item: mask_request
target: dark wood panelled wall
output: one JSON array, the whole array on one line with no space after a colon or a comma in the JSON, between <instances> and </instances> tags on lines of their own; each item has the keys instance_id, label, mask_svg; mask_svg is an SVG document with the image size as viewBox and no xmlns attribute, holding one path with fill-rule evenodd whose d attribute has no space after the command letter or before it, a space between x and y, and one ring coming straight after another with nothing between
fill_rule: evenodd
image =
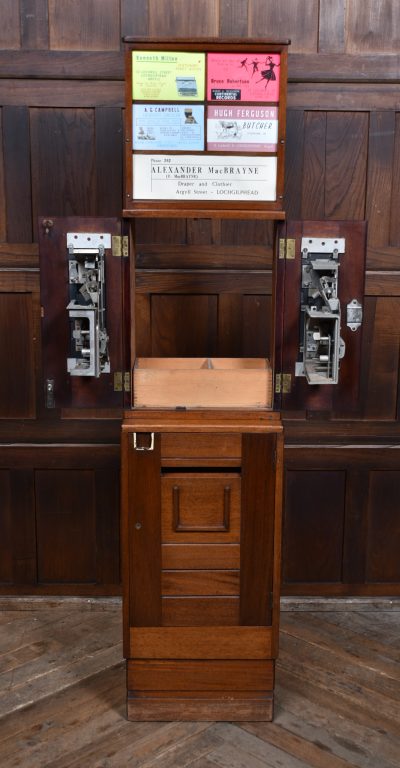
<instances>
[{"instance_id":1,"label":"dark wood panelled wall","mask_svg":"<svg viewBox=\"0 0 400 768\"><path fill-rule=\"evenodd\" d=\"M369 220L360 404L357 419L336 419L329 413L286 412L286 488L284 526L283 577L285 594L400 594L400 463L399 436L400 260L400 57L398 53L400 4L389 0L186 0L1 0L0 43L0 577L2 593L119 594L118 476L120 412L69 413L45 409L41 361L37 216L119 216L122 208L123 100L123 61L121 35L290 38L287 149L287 218ZM205 220L137 221L137 341L139 355L265 355L269 353L272 223Z\"/></svg>"}]
</instances>

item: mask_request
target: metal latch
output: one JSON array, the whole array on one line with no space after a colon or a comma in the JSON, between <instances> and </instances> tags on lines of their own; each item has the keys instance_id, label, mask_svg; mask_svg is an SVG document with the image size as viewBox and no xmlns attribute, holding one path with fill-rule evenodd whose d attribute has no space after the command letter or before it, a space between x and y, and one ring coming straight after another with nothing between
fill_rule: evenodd
<instances>
[{"instance_id":1,"label":"metal latch","mask_svg":"<svg viewBox=\"0 0 400 768\"><path fill-rule=\"evenodd\" d=\"M347 304L347 326L351 329L349 330L355 331L361 326L363 317L363 312L362 305L355 299Z\"/></svg>"},{"instance_id":2,"label":"metal latch","mask_svg":"<svg viewBox=\"0 0 400 768\"><path fill-rule=\"evenodd\" d=\"M46 379L45 385L45 389L46 409L55 409L55 400L54 393L55 383L54 379Z\"/></svg>"},{"instance_id":3,"label":"metal latch","mask_svg":"<svg viewBox=\"0 0 400 768\"><path fill-rule=\"evenodd\" d=\"M154 449L154 433L149 433L150 435L150 442L148 446L139 446L137 443L137 434L139 433L134 432L133 435L133 446L134 450L139 451L153 451Z\"/></svg>"}]
</instances>

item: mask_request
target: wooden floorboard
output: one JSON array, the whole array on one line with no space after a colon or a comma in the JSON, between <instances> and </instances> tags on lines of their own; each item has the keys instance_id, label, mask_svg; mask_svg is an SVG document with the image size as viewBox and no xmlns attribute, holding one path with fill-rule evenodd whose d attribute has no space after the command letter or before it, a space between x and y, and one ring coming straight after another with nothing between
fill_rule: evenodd
<instances>
[{"instance_id":1,"label":"wooden floorboard","mask_svg":"<svg viewBox=\"0 0 400 768\"><path fill-rule=\"evenodd\" d=\"M282 613L280 640L281 648L277 671L275 715L273 723L132 723L125 719L125 673L121 647L121 609L119 601L38 601L21 603L2 601L0 618L0 768L150 768L374 768L400 768L400 611L390 605L386 611L356 603L354 609L344 610L334 602L335 610L327 610L326 604L309 606L315 610L289 610Z\"/></svg>"}]
</instances>

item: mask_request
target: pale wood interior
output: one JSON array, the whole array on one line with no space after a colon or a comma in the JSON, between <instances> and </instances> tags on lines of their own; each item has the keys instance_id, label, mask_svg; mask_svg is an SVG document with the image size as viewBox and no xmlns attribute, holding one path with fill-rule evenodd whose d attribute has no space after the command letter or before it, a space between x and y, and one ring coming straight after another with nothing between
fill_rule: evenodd
<instances>
[{"instance_id":1,"label":"pale wood interior","mask_svg":"<svg viewBox=\"0 0 400 768\"><path fill-rule=\"evenodd\" d=\"M270 370L270 365L269 360L264 358L226 358L204 357L189 358L175 357L141 357L135 359L135 369L149 369L188 370L199 370L203 369L218 370L252 369L263 370Z\"/></svg>"},{"instance_id":2,"label":"pale wood interior","mask_svg":"<svg viewBox=\"0 0 400 768\"><path fill-rule=\"evenodd\" d=\"M270 408L272 403L272 374L269 360L262 358L213 358L208 357L188 358L173 357L169 358L136 358L133 374L134 407L191 408L197 407L220 408Z\"/></svg>"}]
</instances>

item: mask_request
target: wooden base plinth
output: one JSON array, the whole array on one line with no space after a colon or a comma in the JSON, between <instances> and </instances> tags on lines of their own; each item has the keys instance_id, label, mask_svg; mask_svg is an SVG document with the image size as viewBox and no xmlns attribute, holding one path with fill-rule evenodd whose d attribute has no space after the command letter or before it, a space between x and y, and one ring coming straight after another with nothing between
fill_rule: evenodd
<instances>
[{"instance_id":1,"label":"wooden base plinth","mask_svg":"<svg viewBox=\"0 0 400 768\"><path fill-rule=\"evenodd\" d=\"M273 692L269 692L262 698L240 698L225 696L219 699L213 698L199 697L197 692L190 693L184 698L175 698L162 696L158 697L156 691L153 697L139 698L128 691L127 704L127 718L131 721L234 721L248 721L270 722L273 718Z\"/></svg>"},{"instance_id":2,"label":"wooden base plinth","mask_svg":"<svg viewBox=\"0 0 400 768\"><path fill-rule=\"evenodd\" d=\"M148 659L127 661L127 681L128 685L127 712L128 720L138 720L173 721L177 720L230 721L271 721L273 713L274 664L272 659L255 660L251 659L219 660L205 658L193 660L156 660ZM204 634L208 631L203 627Z\"/></svg>"}]
</instances>

